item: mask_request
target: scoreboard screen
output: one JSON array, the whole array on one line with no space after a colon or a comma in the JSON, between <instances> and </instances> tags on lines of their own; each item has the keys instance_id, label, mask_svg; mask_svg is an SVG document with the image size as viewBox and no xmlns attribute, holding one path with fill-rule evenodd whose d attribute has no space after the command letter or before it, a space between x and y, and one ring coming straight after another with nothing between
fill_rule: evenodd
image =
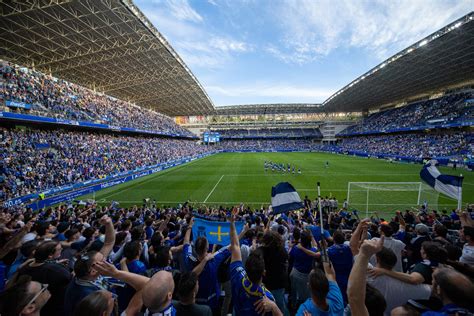
<instances>
[{"instance_id":1,"label":"scoreboard screen","mask_svg":"<svg viewBox=\"0 0 474 316\"><path fill-rule=\"evenodd\" d=\"M204 132L203 135L203 141L206 143L213 143L220 142L220 134L216 132Z\"/></svg>"}]
</instances>

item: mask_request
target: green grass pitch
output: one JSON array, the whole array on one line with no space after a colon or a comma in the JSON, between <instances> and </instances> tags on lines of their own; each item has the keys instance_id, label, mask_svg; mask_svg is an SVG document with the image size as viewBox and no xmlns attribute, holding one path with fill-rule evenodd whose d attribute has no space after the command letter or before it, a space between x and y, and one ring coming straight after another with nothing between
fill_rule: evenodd
<instances>
[{"instance_id":1,"label":"green grass pitch","mask_svg":"<svg viewBox=\"0 0 474 316\"><path fill-rule=\"evenodd\" d=\"M302 199L307 195L313 200L316 196L316 182L321 182L322 196L336 197L341 205L347 194L348 182L420 182L419 172L423 166L416 164L391 163L387 161L323 153L222 153L201 159L139 179L97 192L94 198L101 204L106 204L113 200L119 202L121 206L141 205L144 198L156 199L158 205L176 205L190 200L195 206L201 204L230 206L242 203L256 207L270 204L271 187L282 181L288 181L296 188ZM371 203L381 203L377 206L370 206L370 211L379 210L385 213L397 209L415 206L417 193L409 192L372 192ZM463 203L474 202L474 176L471 172L441 168L441 172L458 175L463 172L465 178L463 188ZM264 171L263 165L265 160L281 163L289 163L302 169L302 174L292 174ZM456 201L439 196L439 208L448 210L456 206ZM351 206L365 212L365 206ZM325 168L325 161L329 161L329 168ZM92 198L92 194L81 198Z\"/></svg>"}]
</instances>

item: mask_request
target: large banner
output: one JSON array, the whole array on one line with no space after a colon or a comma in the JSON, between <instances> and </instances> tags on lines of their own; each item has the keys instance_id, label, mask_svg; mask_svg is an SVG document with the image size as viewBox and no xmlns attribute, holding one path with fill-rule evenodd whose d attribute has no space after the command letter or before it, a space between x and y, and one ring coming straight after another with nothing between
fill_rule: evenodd
<instances>
[{"instance_id":1,"label":"large banner","mask_svg":"<svg viewBox=\"0 0 474 316\"><path fill-rule=\"evenodd\" d=\"M195 217L194 220L194 224L192 230L193 236L193 240L195 240L199 237L206 237L209 243L213 245L214 244L226 246L230 244L230 222L210 221ZM236 230L238 235L242 230L245 222L235 222Z\"/></svg>"},{"instance_id":2,"label":"large banner","mask_svg":"<svg viewBox=\"0 0 474 316\"><path fill-rule=\"evenodd\" d=\"M23 103L25 102L15 101L6 101L5 103L7 107L16 108L20 108L30 110L31 108L31 104Z\"/></svg>"}]
</instances>

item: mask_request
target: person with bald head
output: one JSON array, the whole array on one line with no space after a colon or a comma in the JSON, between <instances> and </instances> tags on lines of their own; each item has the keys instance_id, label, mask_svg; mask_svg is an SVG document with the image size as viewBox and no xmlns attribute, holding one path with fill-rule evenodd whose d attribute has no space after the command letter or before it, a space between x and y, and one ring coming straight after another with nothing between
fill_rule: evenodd
<instances>
[{"instance_id":1,"label":"person with bald head","mask_svg":"<svg viewBox=\"0 0 474 316\"><path fill-rule=\"evenodd\" d=\"M468 315L469 313L474 311L474 304L473 300L474 296L474 285L466 276L452 269L446 268L435 269L433 273L432 293L442 301L443 305L442 309L438 311L429 311L422 314L422 316L432 316L457 315Z\"/></svg>"},{"instance_id":2,"label":"person with bald head","mask_svg":"<svg viewBox=\"0 0 474 316\"><path fill-rule=\"evenodd\" d=\"M172 316L176 315L176 310L172 303L172 297L174 289L174 281L171 273L166 271L159 271L146 283L142 290L142 296L143 304L147 309L144 316Z\"/></svg>"}]
</instances>

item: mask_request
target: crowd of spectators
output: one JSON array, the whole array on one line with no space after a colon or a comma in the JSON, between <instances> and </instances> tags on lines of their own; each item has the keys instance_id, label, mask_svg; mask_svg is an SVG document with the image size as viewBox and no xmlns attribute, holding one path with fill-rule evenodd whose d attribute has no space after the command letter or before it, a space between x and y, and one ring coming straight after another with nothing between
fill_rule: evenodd
<instances>
[{"instance_id":1,"label":"crowd of spectators","mask_svg":"<svg viewBox=\"0 0 474 316\"><path fill-rule=\"evenodd\" d=\"M190 140L142 136L138 137L87 132L80 132L60 130L28 130L0 128L0 184L2 188L0 192L0 201L63 185L101 178L126 171L132 171L139 168L150 166L188 156L194 156L203 153L211 149Z\"/></svg>"},{"instance_id":2,"label":"crowd of spectators","mask_svg":"<svg viewBox=\"0 0 474 316\"><path fill-rule=\"evenodd\" d=\"M90 90L75 84L32 70L16 66L5 61L0 61L0 77L2 81L0 88L0 105L5 101L23 102L31 105L31 110L16 109L16 111L44 116L74 120L91 121L115 126L133 128L151 131L192 136L190 131L177 125L173 120L158 113ZM15 112L14 108L8 109Z\"/></svg>"},{"instance_id":3,"label":"crowd of spectators","mask_svg":"<svg viewBox=\"0 0 474 316\"><path fill-rule=\"evenodd\" d=\"M258 129L237 129L215 130L214 132L220 133L221 138L249 138L254 137L281 138L285 137L296 138L306 138L310 137L315 138L322 138L323 136L318 128L260 128Z\"/></svg>"},{"instance_id":4,"label":"crowd of spectators","mask_svg":"<svg viewBox=\"0 0 474 316\"><path fill-rule=\"evenodd\" d=\"M357 124L350 127L343 131L342 134L351 133L363 132L384 131L394 129L421 126L428 126L433 124L446 123L454 123L474 120L474 92L464 92L444 96L440 98L424 101L416 102L409 105L375 113L362 120Z\"/></svg>"},{"instance_id":5,"label":"crowd of spectators","mask_svg":"<svg viewBox=\"0 0 474 316\"><path fill-rule=\"evenodd\" d=\"M382 218L375 214L370 218L360 219L357 212L324 204L321 228L317 202L305 197L303 209L274 215L269 207L254 209L242 205L234 208L209 208L186 203L175 207L161 207L151 203L130 207L65 205L34 212L30 210L0 210L0 258L1 262L0 311L1 316L34 315L52 316L73 315L101 316L106 315L226 315L335 315L372 316L395 315L471 315L474 310L474 225L472 209L437 212L424 209L397 212ZM195 216L230 223L230 240L221 245L211 245L204 234L194 240L192 232ZM235 221L242 221L246 224L241 232L236 232Z\"/></svg>"},{"instance_id":6,"label":"crowd of spectators","mask_svg":"<svg viewBox=\"0 0 474 316\"><path fill-rule=\"evenodd\" d=\"M382 154L389 155L395 155L419 159L425 157L460 157L468 155L474 155L474 137L473 133L466 131L461 132L427 133L392 134L386 135L360 136L344 138L340 139L335 148L344 151L356 151L368 154L378 155Z\"/></svg>"},{"instance_id":7,"label":"crowd of spectators","mask_svg":"<svg viewBox=\"0 0 474 316\"><path fill-rule=\"evenodd\" d=\"M223 140L215 146L218 150L233 151L281 151L288 150L299 151L318 150L320 147L319 143L314 142L312 139L243 139L239 140Z\"/></svg>"}]
</instances>

